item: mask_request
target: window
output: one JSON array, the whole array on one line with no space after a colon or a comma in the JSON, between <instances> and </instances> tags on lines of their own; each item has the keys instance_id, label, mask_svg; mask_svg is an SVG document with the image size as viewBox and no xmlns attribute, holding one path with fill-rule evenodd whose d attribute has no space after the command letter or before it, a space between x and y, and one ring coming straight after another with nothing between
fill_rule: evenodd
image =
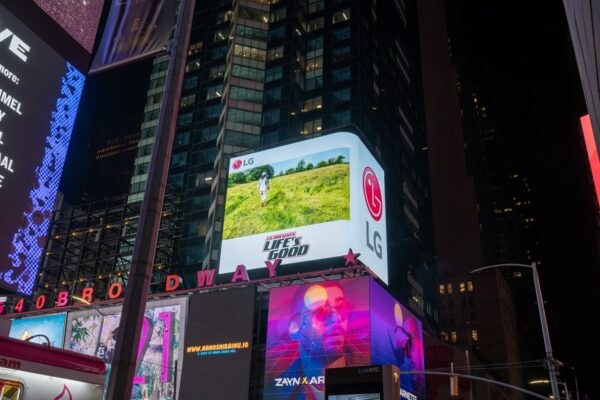
<instances>
[{"instance_id":1,"label":"window","mask_svg":"<svg viewBox=\"0 0 600 400\"><path fill-rule=\"evenodd\" d=\"M334 13L332 17L332 24L334 24L347 21L350 19L350 11L349 9L345 9Z\"/></svg>"},{"instance_id":2,"label":"window","mask_svg":"<svg viewBox=\"0 0 600 400\"><path fill-rule=\"evenodd\" d=\"M337 62L344 61L349 59L351 55L351 50L350 46L345 46L340 48L332 50L332 60L334 63Z\"/></svg>"},{"instance_id":3,"label":"window","mask_svg":"<svg viewBox=\"0 0 600 400\"><path fill-rule=\"evenodd\" d=\"M444 295L445 293L445 286L444 284L440 284L439 287L439 293L440 295Z\"/></svg>"},{"instance_id":4,"label":"window","mask_svg":"<svg viewBox=\"0 0 600 400\"><path fill-rule=\"evenodd\" d=\"M220 46L222 47L215 48L208 53L208 59L209 61L213 61L218 59L223 58L227 55L228 50L228 46Z\"/></svg>"},{"instance_id":5,"label":"window","mask_svg":"<svg viewBox=\"0 0 600 400\"><path fill-rule=\"evenodd\" d=\"M306 58L309 59L320 56L323 54L323 38L324 37L320 36L319 37L308 40L306 48L307 52L306 54Z\"/></svg>"},{"instance_id":6,"label":"window","mask_svg":"<svg viewBox=\"0 0 600 400\"><path fill-rule=\"evenodd\" d=\"M277 10L271 12L269 20L270 23L276 22L285 18L286 16L286 8L281 8Z\"/></svg>"},{"instance_id":7,"label":"window","mask_svg":"<svg viewBox=\"0 0 600 400\"><path fill-rule=\"evenodd\" d=\"M282 77L282 66L278 66L276 67L270 68L266 70L265 79L266 82L269 82L283 78Z\"/></svg>"},{"instance_id":8,"label":"window","mask_svg":"<svg viewBox=\"0 0 600 400\"><path fill-rule=\"evenodd\" d=\"M320 10L324 8L324 0L307 0L307 7L308 13L312 13Z\"/></svg>"},{"instance_id":9,"label":"window","mask_svg":"<svg viewBox=\"0 0 600 400\"><path fill-rule=\"evenodd\" d=\"M443 341L448 342L449 338L449 336L447 332L443 331L440 332L440 333L442 340L445 340Z\"/></svg>"},{"instance_id":10,"label":"window","mask_svg":"<svg viewBox=\"0 0 600 400\"><path fill-rule=\"evenodd\" d=\"M196 96L197 95L194 94L190 95L181 97L180 106L180 108L183 108L188 107L194 104Z\"/></svg>"},{"instance_id":11,"label":"window","mask_svg":"<svg viewBox=\"0 0 600 400\"><path fill-rule=\"evenodd\" d=\"M319 119L317 119L305 122L303 130L300 134L306 135L321 131L322 129L322 121L319 117Z\"/></svg>"},{"instance_id":12,"label":"window","mask_svg":"<svg viewBox=\"0 0 600 400\"><path fill-rule=\"evenodd\" d=\"M447 292L448 294L452 294L453 292L453 288L451 283L448 283L447 286Z\"/></svg>"},{"instance_id":13,"label":"window","mask_svg":"<svg viewBox=\"0 0 600 400\"><path fill-rule=\"evenodd\" d=\"M18 382L3 380L5 379L0 379L0 390L1 400L19 400L21 397L22 385Z\"/></svg>"},{"instance_id":14,"label":"window","mask_svg":"<svg viewBox=\"0 0 600 400\"><path fill-rule=\"evenodd\" d=\"M267 31L265 30L250 27L241 25L237 25L237 36L258 40L263 40L263 41L267 39Z\"/></svg>"},{"instance_id":15,"label":"window","mask_svg":"<svg viewBox=\"0 0 600 400\"><path fill-rule=\"evenodd\" d=\"M234 55L239 57L246 58L258 61L265 61L266 57L266 51L264 50L253 47L236 44L234 46Z\"/></svg>"},{"instance_id":16,"label":"window","mask_svg":"<svg viewBox=\"0 0 600 400\"><path fill-rule=\"evenodd\" d=\"M187 63L186 66L185 72L191 72L200 69L201 65L200 59L194 59L196 60L192 60Z\"/></svg>"},{"instance_id":17,"label":"window","mask_svg":"<svg viewBox=\"0 0 600 400\"><path fill-rule=\"evenodd\" d=\"M323 97L320 96L313 98L306 100L305 99L304 105L301 111L303 112L307 112L316 109L321 109L322 107L322 98Z\"/></svg>"},{"instance_id":18,"label":"window","mask_svg":"<svg viewBox=\"0 0 600 400\"><path fill-rule=\"evenodd\" d=\"M305 90L312 90L320 88L323 86L323 80L322 76L318 76L313 78L309 78L305 80Z\"/></svg>"},{"instance_id":19,"label":"window","mask_svg":"<svg viewBox=\"0 0 600 400\"><path fill-rule=\"evenodd\" d=\"M215 32L213 39L214 42L220 42L225 40L228 39L229 35L229 28L226 28Z\"/></svg>"},{"instance_id":20,"label":"window","mask_svg":"<svg viewBox=\"0 0 600 400\"><path fill-rule=\"evenodd\" d=\"M343 68L337 69L332 72L332 79L333 83L335 83L345 81L350 79L351 75L351 69L349 66Z\"/></svg>"},{"instance_id":21,"label":"window","mask_svg":"<svg viewBox=\"0 0 600 400\"><path fill-rule=\"evenodd\" d=\"M259 126L260 126L261 122L261 114L259 113L252 112L239 109L231 108L228 113L227 118L228 121Z\"/></svg>"},{"instance_id":22,"label":"window","mask_svg":"<svg viewBox=\"0 0 600 400\"><path fill-rule=\"evenodd\" d=\"M200 139L201 143L213 140L218 136L219 131L218 126L214 126L206 128L205 128L200 131L198 136ZM195 139L195 142L197 142L197 139Z\"/></svg>"},{"instance_id":23,"label":"window","mask_svg":"<svg viewBox=\"0 0 600 400\"><path fill-rule=\"evenodd\" d=\"M350 88L345 88L333 92L332 94L333 100L334 103L338 103L348 101L351 99L351 92Z\"/></svg>"},{"instance_id":24,"label":"window","mask_svg":"<svg viewBox=\"0 0 600 400\"><path fill-rule=\"evenodd\" d=\"M267 61L271 61L282 58L284 54L284 46L280 46L269 50L267 54Z\"/></svg>"},{"instance_id":25,"label":"window","mask_svg":"<svg viewBox=\"0 0 600 400\"><path fill-rule=\"evenodd\" d=\"M280 86L277 87L269 89L264 92L264 103L271 103L276 101L280 101L282 96L282 90Z\"/></svg>"},{"instance_id":26,"label":"window","mask_svg":"<svg viewBox=\"0 0 600 400\"><path fill-rule=\"evenodd\" d=\"M263 113L263 120L262 125L265 126L273 124L278 123L280 119L280 111L279 109L276 109L264 112Z\"/></svg>"},{"instance_id":27,"label":"window","mask_svg":"<svg viewBox=\"0 0 600 400\"><path fill-rule=\"evenodd\" d=\"M203 42L195 42L197 43L190 44L188 50L188 56L190 56L199 53L203 47Z\"/></svg>"},{"instance_id":28,"label":"window","mask_svg":"<svg viewBox=\"0 0 600 400\"><path fill-rule=\"evenodd\" d=\"M351 35L350 27L348 25L347 27L337 30L333 32L333 41L334 43L345 40L350 39Z\"/></svg>"},{"instance_id":29,"label":"window","mask_svg":"<svg viewBox=\"0 0 600 400\"><path fill-rule=\"evenodd\" d=\"M456 331L452 331L450 335L451 339L452 344L457 342L457 335Z\"/></svg>"},{"instance_id":30,"label":"window","mask_svg":"<svg viewBox=\"0 0 600 400\"><path fill-rule=\"evenodd\" d=\"M332 114L332 123L335 125L339 125L346 124L351 122L351 114L350 110L346 110L338 112Z\"/></svg>"},{"instance_id":31,"label":"window","mask_svg":"<svg viewBox=\"0 0 600 400\"><path fill-rule=\"evenodd\" d=\"M264 70L258 69L238 65L234 65L232 69L232 75L235 76L255 81L262 82L264 78Z\"/></svg>"},{"instance_id":32,"label":"window","mask_svg":"<svg viewBox=\"0 0 600 400\"><path fill-rule=\"evenodd\" d=\"M182 152L184 153L176 153L172 155L171 160L171 167L176 167L185 165L187 160L187 152Z\"/></svg>"},{"instance_id":33,"label":"window","mask_svg":"<svg viewBox=\"0 0 600 400\"><path fill-rule=\"evenodd\" d=\"M461 293L465 293L466 291L466 286L464 282L460 282L459 285L459 292Z\"/></svg>"},{"instance_id":34,"label":"window","mask_svg":"<svg viewBox=\"0 0 600 400\"><path fill-rule=\"evenodd\" d=\"M194 77L189 77L184 80L183 85L183 90L195 88L197 86L198 82L198 76L192 76Z\"/></svg>"},{"instance_id":35,"label":"window","mask_svg":"<svg viewBox=\"0 0 600 400\"><path fill-rule=\"evenodd\" d=\"M177 122L177 126L185 126L191 124L193 120L193 114L192 112L188 112L190 113L180 114L178 117Z\"/></svg>"},{"instance_id":36,"label":"window","mask_svg":"<svg viewBox=\"0 0 600 400\"><path fill-rule=\"evenodd\" d=\"M473 286L473 282L471 281L467 281L467 290L468 292L472 292L474 287Z\"/></svg>"},{"instance_id":37,"label":"window","mask_svg":"<svg viewBox=\"0 0 600 400\"><path fill-rule=\"evenodd\" d=\"M475 329L474 328L471 332L471 337L474 342L477 342L478 340L478 331Z\"/></svg>"},{"instance_id":38,"label":"window","mask_svg":"<svg viewBox=\"0 0 600 400\"><path fill-rule=\"evenodd\" d=\"M268 41L270 42L274 40L283 39L285 36L285 26L281 26L270 30L268 34Z\"/></svg>"},{"instance_id":39,"label":"window","mask_svg":"<svg viewBox=\"0 0 600 400\"><path fill-rule=\"evenodd\" d=\"M220 85L212 86L207 88L206 93L205 99L206 101L211 100L217 98L221 98L222 96L223 90L223 86L222 84Z\"/></svg>"},{"instance_id":40,"label":"window","mask_svg":"<svg viewBox=\"0 0 600 400\"><path fill-rule=\"evenodd\" d=\"M223 65L219 65L221 66L218 66L210 68L208 76L209 81L210 80L218 78L223 77L224 73L225 66Z\"/></svg>"},{"instance_id":41,"label":"window","mask_svg":"<svg viewBox=\"0 0 600 400\"><path fill-rule=\"evenodd\" d=\"M222 108L220 103L215 105L203 108L198 111L198 120L203 121L201 120L218 118Z\"/></svg>"},{"instance_id":42,"label":"window","mask_svg":"<svg viewBox=\"0 0 600 400\"><path fill-rule=\"evenodd\" d=\"M245 88L240 87L232 86L230 90L230 94L229 96L231 99L251 102L258 103L262 102L263 95L261 91Z\"/></svg>"},{"instance_id":43,"label":"window","mask_svg":"<svg viewBox=\"0 0 600 400\"><path fill-rule=\"evenodd\" d=\"M309 21L305 23L305 30L307 33L323 28L324 24L324 19L325 18L322 17L315 19Z\"/></svg>"}]
</instances>

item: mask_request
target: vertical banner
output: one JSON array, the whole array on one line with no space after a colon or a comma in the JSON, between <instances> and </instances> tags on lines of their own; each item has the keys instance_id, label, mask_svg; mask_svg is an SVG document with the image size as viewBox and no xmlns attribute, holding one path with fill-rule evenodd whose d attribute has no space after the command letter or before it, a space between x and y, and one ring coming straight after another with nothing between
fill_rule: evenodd
<instances>
[{"instance_id":1,"label":"vertical banner","mask_svg":"<svg viewBox=\"0 0 600 400\"><path fill-rule=\"evenodd\" d=\"M248 399L249 393L254 318L255 288L247 288L192 295L190 299L189 321L187 325L182 378L179 399L201 398L205 400L230 399Z\"/></svg>"},{"instance_id":2,"label":"vertical banner","mask_svg":"<svg viewBox=\"0 0 600 400\"><path fill-rule=\"evenodd\" d=\"M113 0L100 45L94 58L90 72L93 73L151 55L166 49L175 20L176 9L178 2L174 0Z\"/></svg>"}]
</instances>

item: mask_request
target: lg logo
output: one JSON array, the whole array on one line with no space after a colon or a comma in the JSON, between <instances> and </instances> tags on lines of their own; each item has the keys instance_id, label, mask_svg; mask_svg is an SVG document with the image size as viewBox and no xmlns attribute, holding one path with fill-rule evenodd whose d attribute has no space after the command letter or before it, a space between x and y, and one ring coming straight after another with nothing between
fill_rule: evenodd
<instances>
[{"instance_id":1,"label":"lg logo","mask_svg":"<svg viewBox=\"0 0 600 400\"><path fill-rule=\"evenodd\" d=\"M372 218L376 221L380 221L383 214L383 198L381 188L376 175L370 167L366 167L363 172L363 192L367 208ZM382 239L381 234L376 230L373 231L372 237L368 219L366 222L366 243L368 248L375 253L378 258L382 259L383 254Z\"/></svg>"},{"instance_id":2,"label":"lg logo","mask_svg":"<svg viewBox=\"0 0 600 400\"><path fill-rule=\"evenodd\" d=\"M378 222L381 218L383 209L383 200L380 186L377 177L374 172L370 167L366 167L363 173L363 191L368 210L374 220Z\"/></svg>"},{"instance_id":3,"label":"lg logo","mask_svg":"<svg viewBox=\"0 0 600 400\"><path fill-rule=\"evenodd\" d=\"M27 54L30 50L30 46L28 45L11 31L10 29L4 27L4 30L0 31L0 44L10 38L8 47L11 52L23 61L26 62L27 60Z\"/></svg>"},{"instance_id":4,"label":"lg logo","mask_svg":"<svg viewBox=\"0 0 600 400\"><path fill-rule=\"evenodd\" d=\"M248 158L250 159L244 160L238 159L233 162L232 167L235 170L237 170L243 166L247 166L255 164L254 163L254 159L252 158Z\"/></svg>"}]
</instances>

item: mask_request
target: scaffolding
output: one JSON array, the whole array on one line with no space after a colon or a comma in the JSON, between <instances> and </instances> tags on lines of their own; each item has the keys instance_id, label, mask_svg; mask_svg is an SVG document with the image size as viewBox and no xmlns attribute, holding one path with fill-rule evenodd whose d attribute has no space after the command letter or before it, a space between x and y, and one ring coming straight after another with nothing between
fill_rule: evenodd
<instances>
[{"instance_id":1,"label":"scaffolding","mask_svg":"<svg viewBox=\"0 0 600 400\"><path fill-rule=\"evenodd\" d=\"M39 274L36 295L44 294L50 297L59 291L68 291L72 293L81 293L84 288L94 287L94 298L102 299L106 297L108 287L116 282L126 285L132 257L141 206L141 202L127 204L126 197L116 199L110 199L74 206L63 205L53 216L41 268ZM180 232L181 219L180 214L181 198L173 195L165 197L154 265L154 271L150 292L159 291L163 284L166 276L171 271L174 261L174 251Z\"/></svg>"}]
</instances>

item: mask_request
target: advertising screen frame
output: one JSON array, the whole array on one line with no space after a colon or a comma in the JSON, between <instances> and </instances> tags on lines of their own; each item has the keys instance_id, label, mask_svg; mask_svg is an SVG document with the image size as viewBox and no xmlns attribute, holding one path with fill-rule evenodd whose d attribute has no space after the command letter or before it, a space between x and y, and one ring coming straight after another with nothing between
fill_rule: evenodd
<instances>
[{"instance_id":1,"label":"advertising screen frame","mask_svg":"<svg viewBox=\"0 0 600 400\"><path fill-rule=\"evenodd\" d=\"M178 397L179 391L179 386L181 383L181 376L182 372L180 367L184 354L185 332L188 314L188 296L180 296L180 297L169 299L149 300L146 306L146 310L151 309L178 306L180 307L179 314L179 336L178 334L179 345L177 351L177 370L175 376L175 381L177 385L175 392ZM85 309L87 310L69 312L67 317L63 349L70 350L70 342L73 332L72 326L73 320L87 316L99 316L100 313L94 309ZM102 314L101 318L121 313L122 305L118 305L104 308L101 309ZM109 374L107 372L107 379L106 384L108 384L108 378Z\"/></svg>"},{"instance_id":2,"label":"advertising screen frame","mask_svg":"<svg viewBox=\"0 0 600 400\"><path fill-rule=\"evenodd\" d=\"M266 261L282 258L282 271L294 264L306 263L345 255L349 249L361 253L360 260L366 265L386 284L388 279L388 267L385 186L385 171L359 136L349 131L341 131L231 158L228 171L228 189L226 195L219 269L221 274L234 272L237 265L244 264L248 270L263 269ZM342 209L349 201L349 210ZM234 228L239 233L231 233Z\"/></svg>"}]
</instances>

